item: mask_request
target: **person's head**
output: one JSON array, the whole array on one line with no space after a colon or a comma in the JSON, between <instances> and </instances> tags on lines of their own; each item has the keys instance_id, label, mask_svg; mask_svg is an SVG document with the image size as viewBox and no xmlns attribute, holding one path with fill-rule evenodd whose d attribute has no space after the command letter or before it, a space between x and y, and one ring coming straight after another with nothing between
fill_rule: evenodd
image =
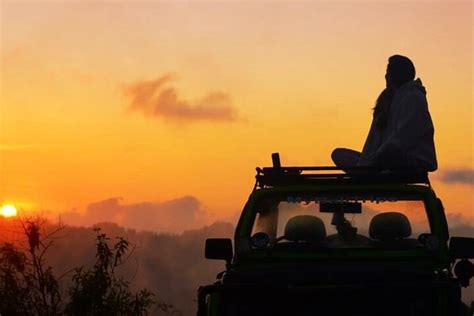
<instances>
[{"instance_id":1,"label":"person's head","mask_svg":"<svg viewBox=\"0 0 474 316\"><path fill-rule=\"evenodd\" d=\"M406 82L414 80L416 73L415 67L412 61L407 57L399 55L394 55L388 58L388 63L385 77L386 81L386 85L388 89L395 90L397 89Z\"/></svg>"}]
</instances>

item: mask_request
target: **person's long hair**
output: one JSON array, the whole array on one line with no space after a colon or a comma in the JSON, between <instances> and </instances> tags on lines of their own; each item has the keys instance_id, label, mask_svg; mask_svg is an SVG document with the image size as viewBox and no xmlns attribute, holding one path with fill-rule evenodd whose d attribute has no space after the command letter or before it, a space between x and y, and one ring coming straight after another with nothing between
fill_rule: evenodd
<instances>
[{"instance_id":1,"label":"person's long hair","mask_svg":"<svg viewBox=\"0 0 474 316\"><path fill-rule=\"evenodd\" d=\"M393 55L388 60L387 72L392 82L397 88L409 81L414 80L416 72L414 65L410 59L404 56L398 55ZM381 92L376 101L375 107L373 109L373 116L377 129L383 130L387 125L389 118L390 109L395 92L392 88L387 87Z\"/></svg>"},{"instance_id":2,"label":"person's long hair","mask_svg":"<svg viewBox=\"0 0 474 316\"><path fill-rule=\"evenodd\" d=\"M373 116L374 122L376 126L379 130L383 130L387 126L390 108L393 98L394 94L393 90L386 88L381 92L376 101L375 107L373 109Z\"/></svg>"}]
</instances>

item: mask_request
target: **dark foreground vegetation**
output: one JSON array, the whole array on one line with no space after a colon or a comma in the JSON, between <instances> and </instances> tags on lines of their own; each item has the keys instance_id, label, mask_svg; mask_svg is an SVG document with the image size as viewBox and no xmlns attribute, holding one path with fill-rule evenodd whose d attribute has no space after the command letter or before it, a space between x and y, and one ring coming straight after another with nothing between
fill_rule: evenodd
<instances>
[{"instance_id":1,"label":"dark foreground vegetation","mask_svg":"<svg viewBox=\"0 0 474 316\"><path fill-rule=\"evenodd\" d=\"M3 219L0 223L1 238L0 247L0 315L192 315L195 309L195 292L198 282L211 281L220 268L218 263L204 267L205 262L202 253L203 240L211 233L226 234L232 231L232 224L216 224L197 231L186 232L180 235L156 234L123 229L117 225L104 223L95 228L87 228L52 225L41 220L8 222ZM184 260L181 246L188 258ZM203 260L194 260L199 256Z\"/></svg>"},{"instance_id":2,"label":"dark foreground vegetation","mask_svg":"<svg viewBox=\"0 0 474 316\"><path fill-rule=\"evenodd\" d=\"M119 236L113 244L105 233L101 232L100 228L94 229L96 233L96 247L95 262L91 268L78 267L72 270L72 283L63 296L61 292L58 279L55 275L51 266L46 265L46 255L53 243L50 239L59 229L45 236L41 236L39 222L29 221L23 226L27 243L26 248L6 242L0 248L0 315L145 315L155 303L159 308L165 311L173 310L173 306L158 301L150 290L144 289L134 293L129 290L129 281L115 273L128 257L130 243L125 239Z\"/></svg>"}]
</instances>

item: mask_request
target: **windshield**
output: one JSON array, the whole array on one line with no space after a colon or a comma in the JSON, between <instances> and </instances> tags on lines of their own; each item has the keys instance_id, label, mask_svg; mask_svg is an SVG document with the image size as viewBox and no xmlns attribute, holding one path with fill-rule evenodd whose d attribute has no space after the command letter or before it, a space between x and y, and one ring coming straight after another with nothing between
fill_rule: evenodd
<instances>
[{"instance_id":1,"label":"windshield","mask_svg":"<svg viewBox=\"0 0 474 316\"><path fill-rule=\"evenodd\" d=\"M420 235L430 233L430 228L424 204L422 198L415 195L402 195L398 194L379 196L343 193L344 195L287 194L268 197L261 199L257 205L257 213L252 232L252 248L285 247L296 247L307 246L334 248L371 247L407 248L421 246L418 240Z\"/></svg>"}]
</instances>

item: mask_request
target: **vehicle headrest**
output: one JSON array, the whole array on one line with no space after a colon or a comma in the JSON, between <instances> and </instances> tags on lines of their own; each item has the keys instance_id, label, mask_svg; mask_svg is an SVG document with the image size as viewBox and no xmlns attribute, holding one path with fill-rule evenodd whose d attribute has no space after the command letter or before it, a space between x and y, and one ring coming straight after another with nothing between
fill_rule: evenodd
<instances>
[{"instance_id":1,"label":"vehicle headrest","mask_svg":"<svg viewBox=\"0 0 474 316\"><path fill-rule=\"evenodd\" d=\"M409 237L412 232L410 223L407 217L403 214L396 212L385 212L377 215L373 217L370 223L369 230L369 236L373 239L384 241L395 240Z\"/></svg>"},{"instance_id":2,"label":"vehicle headrest","mask_svg":"<svg viewBox=\"0 0 474 316\"><path fill-rule=\"evenodd\" d=\"M320 218L314 216L308 215L299 215L290 219L287 223L285 227L285 239L292 241L307 241L316 242L324 240L326 237L326 231L324 223Z\"/></svg>"}]
</instances>

